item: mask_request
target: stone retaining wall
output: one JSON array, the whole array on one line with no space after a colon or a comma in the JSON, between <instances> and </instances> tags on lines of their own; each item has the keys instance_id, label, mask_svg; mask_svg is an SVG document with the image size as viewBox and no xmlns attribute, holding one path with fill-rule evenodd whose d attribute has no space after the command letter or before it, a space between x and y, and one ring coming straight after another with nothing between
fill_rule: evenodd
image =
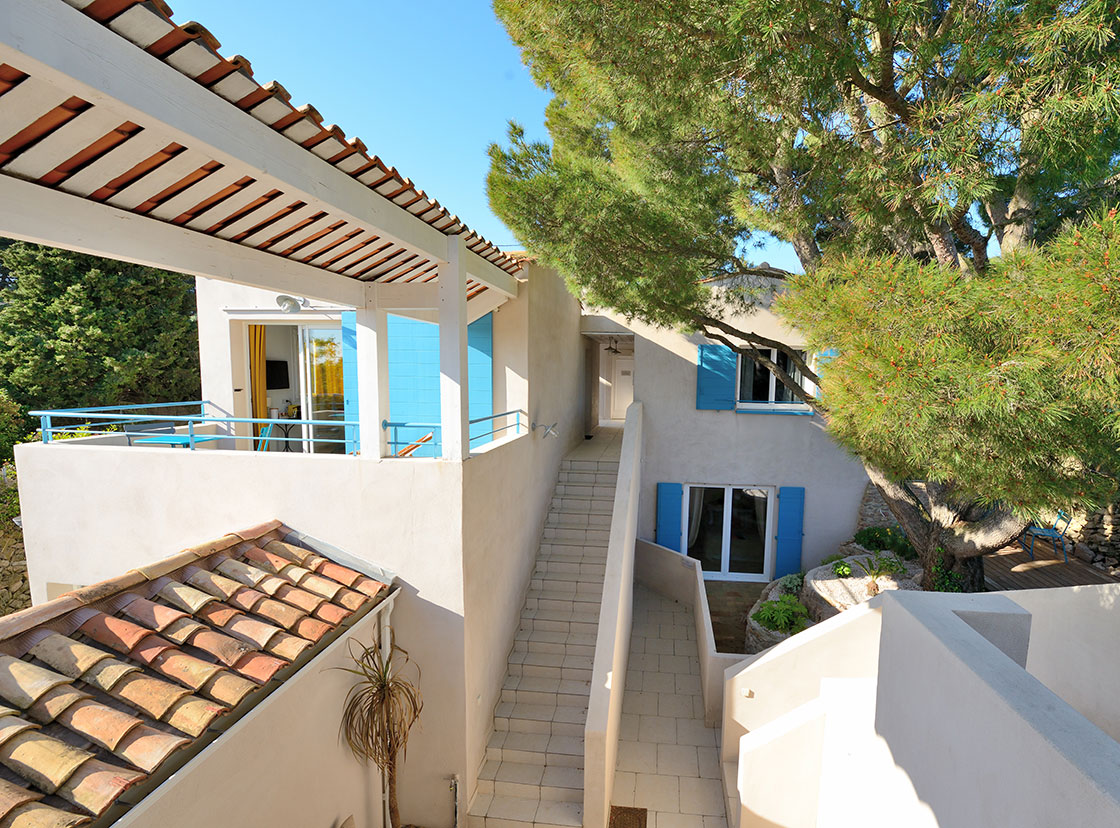
<instances>
[{"instance_id":1,"label":"stone retaining wall","mask_svg":"<svg viewBox=\"0 0 1120 828\"><path fill-rule=\"evenodd\" d=\"M1115 559L1120 557L1120 504L1112 504L1104 509L1091 513L1075 513L1070 524L1069 535L1076 542L1083 543L1098 556L1105 556Z\"/></svg>"}]
</instances>

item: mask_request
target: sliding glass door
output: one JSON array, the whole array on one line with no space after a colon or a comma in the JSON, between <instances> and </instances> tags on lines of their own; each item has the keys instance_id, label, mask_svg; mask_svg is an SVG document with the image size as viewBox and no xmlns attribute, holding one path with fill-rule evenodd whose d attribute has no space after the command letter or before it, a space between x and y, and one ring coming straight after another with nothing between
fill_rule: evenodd
<instances>
[{"instance_id":1,"label":"sliding glass door","mask_svg":"<svg viewBox=\"0 0 1120 828\"><path fill-rule=\"evenodd\" d=\"M683 546L689 556L699 561L706 577L733 580L768 581L773 567L772 534L769 530L773 517L773 489L769 487L718 485L690 485L684 487L682 524L685 534Z\"/></svg>"},{"instance_id":2,"label":"sliding glass door","mask_svg":"<svg viewBox=\"0 0 1120 828\"><path fill-rule=\"evenodd\" d=\"M329 424L344 420L342 336L340 328L301 327L301 358L303 379L302 407L304 419L321 421L325 424L305 426L305 434L313 441L308 444L314 453L345 454L345 435L343 426Z\"/></svg>"}]
</instances>

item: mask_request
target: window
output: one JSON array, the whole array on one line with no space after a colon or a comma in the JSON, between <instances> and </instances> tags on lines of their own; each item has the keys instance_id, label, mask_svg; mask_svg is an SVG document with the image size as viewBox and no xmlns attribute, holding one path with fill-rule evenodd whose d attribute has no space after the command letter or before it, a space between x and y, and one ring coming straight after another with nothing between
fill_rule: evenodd
<instances>
[{"instance_id":1,"label":"window","mask_svg":"<svg viewBox=\"0 0 1120 828\"><path fill-rule=\"evenodd\" d=\"M699 561L706 577L731 580L768 581L773 568L770 526L774 499L772 488L759 486L701 485L684 485L681 524L684 529L683 547L687 555Z\"/></svg>"},{"instance_id":2,"label":"window","mask_svg":"<svg viewBox=\"0 0 1120 828\"><path fill-rule=\"evenodd\" d=\"M804 403L796 399L792 391L779 381L772 372L745 356L739 356L738 408L747 408L760 405L784 405L792 407L804 407ZM811 383L803 377L788 355L775 349L762 352L804 388L811 391ZM807 358L804 351L796 351L803 361Z\"/></svg>"}]
</instances>

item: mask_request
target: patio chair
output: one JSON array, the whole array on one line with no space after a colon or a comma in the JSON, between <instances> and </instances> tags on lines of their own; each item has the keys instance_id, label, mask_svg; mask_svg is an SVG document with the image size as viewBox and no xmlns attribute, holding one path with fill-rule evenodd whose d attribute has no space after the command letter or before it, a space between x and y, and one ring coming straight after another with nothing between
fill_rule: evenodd
<instances>
[{"instance_id":1,"label":"patio chair","mask_svg":"<svg viewBox=\"0 0 1120 828\"><path fill-rule=\"evenodd\" d=\"M257 438L256 449L258 451L267 451L275 423L268 423L260 432Z\"/></svg>"},{"instance_id":2,"label":"patio chair","mask_svg":"<svg viewBox=\"0 0 1120 828\"><path fill-rule=\"evenodd\" d=\"M1035 525L1029 527L1024 531L1019 540L1021 545L1029 554L1033 561L1034 556L1033 550L1035 541L1039 538L1043 538L1049 540L1055 549L1060 541L1065 562L1068 563L1068 553L1066 543L1066 535L1072 518L1064 512L1059 511L1051 527L1042 527ZM1029 536L1030 544L1028 549L1027 540Z\"/></svg>"},{"instance_id":3,"label":"patio chair","mask_svg":"<svg viewBox=\"0 0 1120 828\"><path fill-rule=\"evenodd\" d=\"M396 457L406 457L410 456L422 445L431 441L434 437L434 432L430 432L397 452Z\"/></svg>"}]
</instances>

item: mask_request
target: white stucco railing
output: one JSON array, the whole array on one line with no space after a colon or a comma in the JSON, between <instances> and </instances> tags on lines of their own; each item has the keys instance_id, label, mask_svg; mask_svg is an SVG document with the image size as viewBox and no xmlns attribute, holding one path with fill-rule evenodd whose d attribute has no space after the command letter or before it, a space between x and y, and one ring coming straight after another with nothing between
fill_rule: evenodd
<instances>
[{"instance_id":1,"label":"white stucco railing","mask_svg":"<svg viewBox=\"0 0 1120 828\"><path fill-rule=\"evenodd\" d=\"M636 538L642 450L643 408L641 402L635 401L627 408L611 523L586 725L584 733L584 798L583 825L587 828L603 828L607 825L615 770L632 624L635 542Z\"/></svg>"}]
</instances>

